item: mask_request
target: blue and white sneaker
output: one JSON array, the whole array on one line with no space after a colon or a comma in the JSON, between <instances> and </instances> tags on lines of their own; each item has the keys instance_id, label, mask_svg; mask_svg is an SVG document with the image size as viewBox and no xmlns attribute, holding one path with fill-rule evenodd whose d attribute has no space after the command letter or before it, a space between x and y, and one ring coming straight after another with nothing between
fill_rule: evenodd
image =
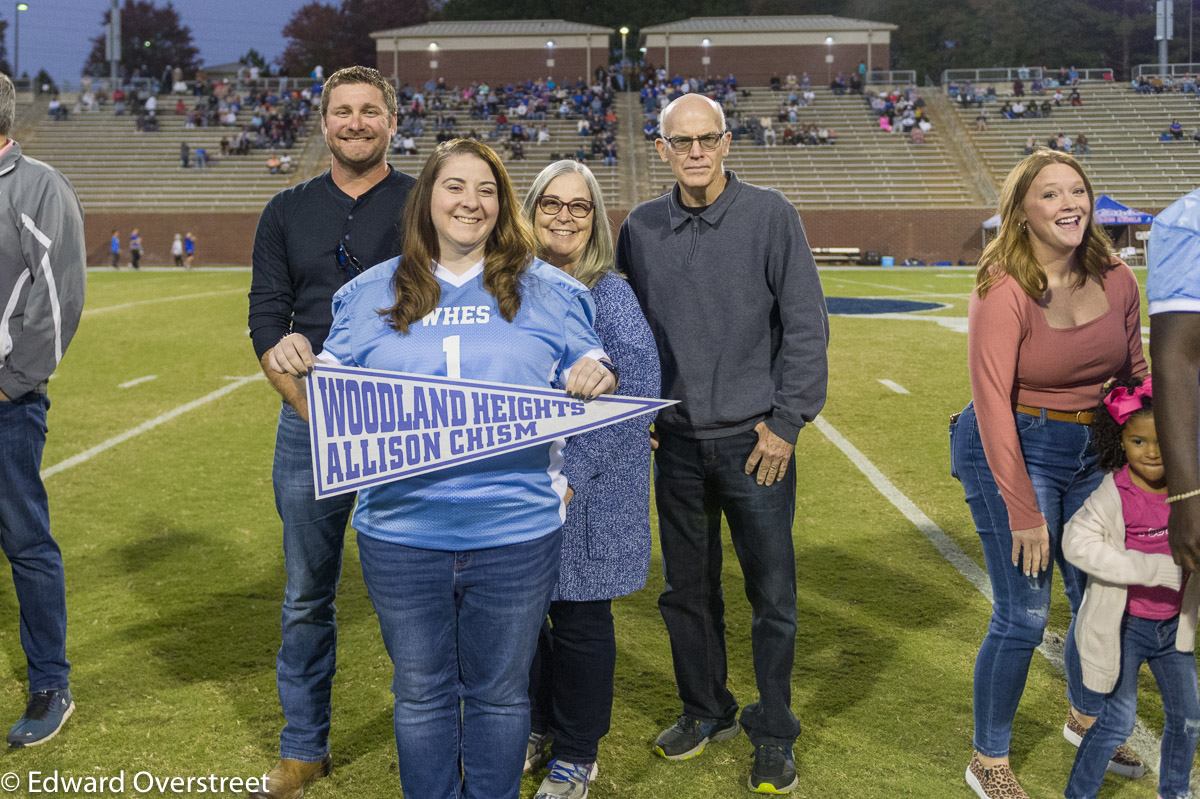
<instances>
[{"instance_id":1,"label":"blue and white sneaker","mask_svg":"<svg viewBox=\"0 0 1200 799\"><path fill-rule=\"evenodd\" d=\"M551 761L549 774L542 783L534 799L585 799L588 793L588 785L598 776L598 767L596 763L571 763L555 759Z\"/></svg>"},{"instance_id":2,"label":"blue and white sneaker","mask_svg":"<svg viewBox=\"0 0 1200 799\"><path fill-rule=\"evenodd\" d=\"M54 737L74 711L75 707L69 688L37 692L31 695L23 716L12 728L6 738L10 748L21 748L39 745L48 741Z\"/></svg>"}]
</instances>

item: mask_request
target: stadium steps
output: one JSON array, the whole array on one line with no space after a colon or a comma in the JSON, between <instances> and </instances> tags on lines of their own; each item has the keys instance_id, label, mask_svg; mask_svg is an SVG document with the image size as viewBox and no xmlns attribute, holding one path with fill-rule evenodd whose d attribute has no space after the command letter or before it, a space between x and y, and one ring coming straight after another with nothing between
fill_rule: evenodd
<instances>
[{"instance_id":1,"label":"stadium steps","mask_svg":"<svg viewBox=\"0 0 1200 799\"><path fill-rule=\"evenodd\" d=\"M48 117L43 103L28 146L22 141L23 152L57 166L73 183L86 211L260 211L273 194L299 180L303 174L298 168L291 175L269 174L266 163L270 150L253 150L245 156L220 156L220 139L225 136L232 140L252 115L252 109L244 108L238 115L239 126L186 128L184 116L174 114L175 95L160 95L159 132L136 133L134 115L114 116L110 109L70 114L68 120L56 121ZM302 162L304 149L319 122L314 116L309 119L308 136L300 138L289 152L295 164ZM179 156L180 143L187 141L192 151L192 168L182 169ZM209 154L208 169L195 168L194 149L203 146ZM181 98L190 106L195 102L190 96Z\"/></svg>"},{"instance_id":2,"label":"stadium steps","mask_svg":"<svg viewBox=\"0 0 1200 799\"><path fill-rule=\"evenodd\" d=\"M974 130L978 107L965 108L959 103L952 103L981 155L994 185L999 189L1010 170L1022 159L1026 137L1033 136L1036 145L1044 145L1049 136L1063 131L1074 140L1081 131L1088 135L1092 154L1079 156L1097 193L1105 193L1126 204L1147 211L1161 209L1200 184L1200 145L1192 139L1200 102L1194 94L1169 93L1144 95L1135 93L1127 83L1082 83L1080 90L1084 106L1073 107L1066 104L1053 110L1050 118L1006 120L998 114L1004 102L1012 99L1006 86L999 86L1001 97L984 105L988 120L988 131ZM1184 124L1184 141L1161 142L1158 138L1174 118Z\"/></svg>"},{"instance_id":3,"label":"stadium steps","mask_svg":"<svg viewBox=\"0 0 1200 799\"><path fill-rule=\"evenodd\" d=\"M816 124L836 132L837 144L810 146L757 146L745 139L733 142L726 165L744 180L780 190L799 208L816 209L957 207L979 205L979 199L972 192L944 141L938 118L930 116L934 126L923 145L915 145L905 134L881 132L862 95L835 96L828 88L815 88L816 98L812 106L800 109L797 125ZM785 124L775 120L786 94L763 87L750 87L750 97L739 97L735 110L744 116L771 118L780 141ZM650 141L645 142L651 195L667 190L674 180L668 165L660 161Z\"/></svg>"}]
</instances>

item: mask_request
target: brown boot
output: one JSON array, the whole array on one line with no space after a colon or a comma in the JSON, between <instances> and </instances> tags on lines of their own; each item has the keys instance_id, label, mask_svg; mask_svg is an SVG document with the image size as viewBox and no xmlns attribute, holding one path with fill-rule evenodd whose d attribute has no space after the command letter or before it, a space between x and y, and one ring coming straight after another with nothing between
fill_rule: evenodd
<instances>
[{"instance_id":1,"label":"brown boot","mask_svg":"<svg viewBox=\"0 0 1200 799\"><path fill-rule=\"evenodd\" d=\"M248 793L248 799L301 799L306 785L329 774L332 767L331 755L327 754L320 762L307 762L289 759L281 759L266 776L266 783L261 790Z\"/></svg>"}]
</instances>

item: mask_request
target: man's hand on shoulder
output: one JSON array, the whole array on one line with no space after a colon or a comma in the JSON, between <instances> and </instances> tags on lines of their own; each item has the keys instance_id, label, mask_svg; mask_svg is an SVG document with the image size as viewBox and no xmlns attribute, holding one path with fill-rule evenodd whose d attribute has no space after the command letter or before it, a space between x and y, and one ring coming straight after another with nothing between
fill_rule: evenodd
<instances>
[{"instance_id":1,"label":"man's hand on shoulder","mask_svg":"<svg viewBox=\"0 0 1200 799\"><path fill-rule=\"evenodd\" d=\"M772 432L764 421L757 424L754 428L759 437L759 441L746 462L745 471L747 475L753 474L757 468L756 482L760 485L769 486L778 480L782 480L786 474L789 462L794 452L794 446Z\"/></svg>"}]
</instances>

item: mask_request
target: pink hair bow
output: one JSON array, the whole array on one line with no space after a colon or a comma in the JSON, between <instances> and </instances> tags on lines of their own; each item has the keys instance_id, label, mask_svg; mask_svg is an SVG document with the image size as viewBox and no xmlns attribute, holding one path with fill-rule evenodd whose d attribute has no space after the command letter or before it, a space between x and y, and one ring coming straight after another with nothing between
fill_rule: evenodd
<instances>
[{"instance_id":1,"label":"pink hair bow","mask_svg":"<svg viewBox=\"0 0 1200 799\"><path fill-rule=\"evenodd\" d=\"M1103 401L1110 415L1120 425L1124 425L1131 416L1143 408L1143 398L1153 397L1151 377L1147 377L1141 385L1131 390L1123 386L1116 387L1105 397Z\"/></svg>"}]
</instances>

